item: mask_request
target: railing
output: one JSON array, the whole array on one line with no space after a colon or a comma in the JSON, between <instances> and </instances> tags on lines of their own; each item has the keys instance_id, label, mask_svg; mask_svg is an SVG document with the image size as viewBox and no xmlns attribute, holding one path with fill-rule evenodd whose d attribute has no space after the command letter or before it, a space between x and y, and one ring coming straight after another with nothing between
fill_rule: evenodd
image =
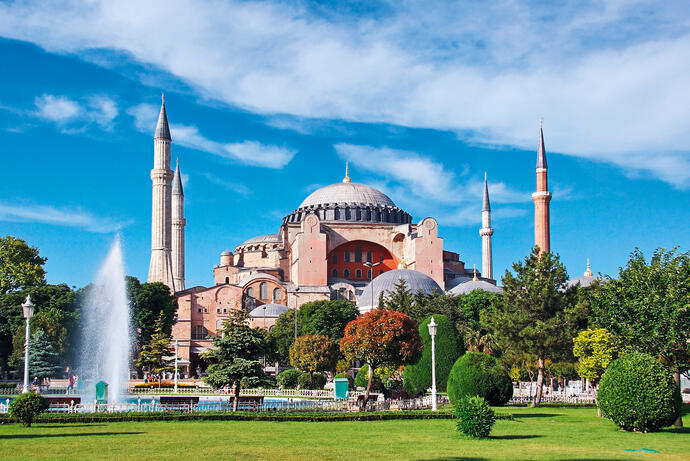
<instances>
[{"instance_id":1,"label":"railing","mask_svg":"<svg viewBox=\"0 0 690 461\"><path fill-rule=\"evenodd\" d=\"M291 389L272 389L255 388L251 389L241 389L240 396L257 396L280 397L313 398L317 398L326 399L333 398L334 394L332 390L313 390ZM177 394L210 395L234 395L234 389L221 389L215 390L209 387L191 388L186 388L178 387ZM129 388L130 394L145 395L150 395L169 394L174 393L174 389L169 387L161 388L154 387L152 388Z\"/></svg>"},{"instance_id":2,"label":"railing","mask_svg":"<svg viewBox=\"0 0 690 461\"><path fill-rule=\"evenodd\" d=\"M541 402L567 403L576 404L596 404L596 397L592 394L569 394L571 395L553 393L555 394L542 394ZM518 395L512 397L508 404L509 405L521 405L533 402L534 396L524 395Z\"/></svg>"}]
</instances>

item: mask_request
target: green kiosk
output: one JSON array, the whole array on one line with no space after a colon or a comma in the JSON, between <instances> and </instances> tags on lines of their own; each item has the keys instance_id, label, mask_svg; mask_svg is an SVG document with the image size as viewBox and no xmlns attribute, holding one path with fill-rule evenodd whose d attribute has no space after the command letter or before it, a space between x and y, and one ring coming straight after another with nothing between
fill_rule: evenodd
<instances>
[{"instance_id":1,"label":"green kiosk","mask_svg":"<svg viewBox=\"0 0 690 461\"><path fill-rule=\"evenodd\" d=\"M347 378L334 378L334 393L336 399L347 399L348 397L349 382Z\"/></svg>"},{"instance_id":2,"label":"green kiosk","mask_svg":"<svg viewBox=\"0 0 690 461\"><path fill-rule=\"evenodd\" d=\"M103 381L99 381L96 385L96 404L108 404L108 384Z\"/></svg>"}]
</instances>

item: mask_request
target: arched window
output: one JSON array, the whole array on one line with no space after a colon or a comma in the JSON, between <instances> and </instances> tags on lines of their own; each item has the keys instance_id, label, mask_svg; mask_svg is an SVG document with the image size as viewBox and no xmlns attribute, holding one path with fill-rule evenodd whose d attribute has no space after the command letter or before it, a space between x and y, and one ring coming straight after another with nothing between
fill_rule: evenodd
<instances>
[{"instance_id":1,"label":"arched window","mask_svg":"<svg viewBox=\"0 0 690 461\"><path fill-rule=\"evenodd\" d=\"M369 269L367 272L367 278L371 279L372 277L372 269Z\"/></svg>"},{"instance_id":2,"label":"arched window","mask_svg":"<svg viewBox=\"0 0 690 461\"><path fill-rule=\"evenodd\" d=\"M225 283L227 284L231 283L229 281L229 277L225 277Z\"/></svg>"},{"instance_id":3,"label":"arched window","mask_svg":"<svg viewBox=\"0 0 690 461\"><path fill-rule=\"evenodd\" d=\"M275 288L273 291L273 301L280 301L282 298L282 293L280 289L279 288Z\"/></svg>"},{"instance_id":4,"label":"arched window","mask_svg":"<svg viewBox=\"0 0 690 461\"><path fill-rule=\"evenodd\" d=\"M344 254L344 262L350 262L350 251L345 251Z\"/></svg>"},{"instance_id":5,"label":"arched window","mask_svg":"<svg viewBox=\"0 0 690 461\"><path fill-rule=\"evenodd\" d=\"M332 256L332 262L333 264L337 264L338 262L338 258L337 253L333 253Z\"/></svg>"},{"instance_id":6,"label":"arched window","mask_svg":"<svg viewBox=\"0 0 690 461\"><path fill-rule=\"evenodd\" d=\"M253 287L249 287L246 292L247 296L254 298L254 292Z\"/></svg>"},{"instance_id":7,"label":"arched window","mask_svg":"<svg viewBox=\"0 0 690 461\"><path fill-rule=\"evenodd\" d=\"M362 276L362 270L358 268L357 270L356 268L356 278L361 278Z\"/></svg>"},{"instance_id":8,"label":"arched window","mask_svg":"<svg viewBox=\"0 0 690 461\"><path fill-rule=\"evenodd\" d=\"M345 211L345 218L346 220L350 220L351 218L351 212L350 208L346 208Z\"/></svg>"},{"instance_id":9,"label":"arched window","mask_svg":"<svg viewBox=\"0 0 690 461\"><path fill-rule=\"evenodd\" d=\"M335 267L332 271L332 277L337 278L338 276L338 271Z\"/></svg>"},{"instance_id":10,"label":"arched window","mask_svg":"<svg viewBox=\"0 0 690 461\"><path fill-rule=\"evenodd\" d=\"M344 269L343 273L343 277L348 278L350 277L350 273L349 269L345 268L347 269Z\"/></svg>"},{"instance_id":11,"label":"arched window","mask_svg":"<svg viewBox=\"0 0 690 461\"><path fill-rule=\"evenodd\" d=\"M260 287L260 299L265 300L269 299L268 298L268 290L267 283L265 282L261 282Z\"/></svg>"},{"instance_id":12,"label":"arched window","mask_svg":"<svg viewBox=\"0 0 690 461\"><path fill-rule=\"evenodd\" d=\"M355 257L355 262L362 262L362 246L359 245L355 247L355 254L354 259Z\"/></svg>"},{"instance_id":13,"label":"arched window","mask_svg":"<svg viewBox=\"0 0 690 461\"><path fill-rule=\"evenodd\" d=\"M371 250L368 250L367 252L366 261L371 263L373 259L373 254Z\"/></svg>"},{"instance_id":14,"label":"arched window","mask_svg":"<svg viewBox=\"0 0 690 461\"><path fill-rule=\"evenodd\" d=\"M208 332L206 328L202 325L196 325L198 326L194 326L192 333L192 339L195 340L204 340L208 336Z\"/></svg>"}]
</instances>

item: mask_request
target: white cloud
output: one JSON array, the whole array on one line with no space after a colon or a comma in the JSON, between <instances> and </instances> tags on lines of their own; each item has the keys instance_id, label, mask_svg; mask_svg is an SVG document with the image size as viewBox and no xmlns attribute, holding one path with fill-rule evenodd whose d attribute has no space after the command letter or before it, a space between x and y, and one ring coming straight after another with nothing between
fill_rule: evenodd
<instances>
[{"instance_id":1,"label":"white cloud","mask_svg":"<svg viewBox=\"0 0 690 461\"><path fill-rule=\"evenodd\" d=\"M56 124L63 132L72 133L84 131L89 124L94 123L104 130L108 131L112 130L112 123L119 113L117 104L112 98L100 95L89 96L83 103L65 96L45 94L35 98L34 102L36 109L33 115Z\"/></svg>"},{"instance_id":2,"label":"white cloud","mask_svg":"<svg viewBox=\"0 0 690 461\"><path fill-rule=\"evenodd\" d=\"M244 164L255 166L279 169L289 163L296 154L296 150L278 146L264 144L249 140L239 143L224 143L212 140L202 135L197 126L172 123L170 127L173 143L237 161ZM126 112L134 118L135 127L141 132L154 134L159 108L150 104L143 103L129 108Z\"/></svg>"},{"instance_id":3,"label":"white cloud","mask_svg":"<svg viewBox=\"0 0 690 461\"><path fill-rule=\"evenodd\" d=\"M544 116L548 150L612 163L625 169L650 174L683 188L690 184L690 111L690 89L685 78L690 72L690 5L686 2L618 1L550 3L547 14L535 3L509 0L490 2L407 1L383 4L355 18L346 8L311 10L310 3L238 1L201 3L188 0L137 2L133 0L80 2L76 1L4 3L0 5L0 34L10 38L31 41L51 51L89 54L92 60L96 50L117 50L154 69L165 71L194 88L199 95L271 116L282 114L302 118L341 119L453 130L475 142L535 148L537 119ZM231 152L241 159L252 149L244 146ZM291 121L277 119L271 123L287 127Z\"/></svg>"},{"instance_id":4,"label":"white cloud","mask_svg":"<svg viewBox=\"0 0 690 461\"><path fill-rule=\"evenodd\" d=\"M0 203L0 221L19 222L32 222L79 228L90 232L103 233L109 233L118 231L130 223L128 222L118 222L108 218L98 217L82 210L68 209L61 209L45 205L20 205Z\"/></svg>"}]
</instances>

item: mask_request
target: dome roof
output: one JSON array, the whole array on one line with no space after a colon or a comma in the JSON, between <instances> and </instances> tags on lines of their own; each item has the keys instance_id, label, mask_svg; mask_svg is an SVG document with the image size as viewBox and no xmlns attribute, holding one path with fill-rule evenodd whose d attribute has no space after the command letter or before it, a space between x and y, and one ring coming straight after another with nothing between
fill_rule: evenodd
<instances>
[{"instance_id":1,"label":"dome roof","mask_svg":"<svg viewBox=\"0 0 690 461\"><path fill-rule=\"evenodd\" d=\"M573 287L578 285L583 288L592 285L596 281L600 281L602 277L594 276L583 275L570 280L566 283L568 288Z\"/></svg>"},{"instance_id":2,"label":"dome roof","mask_svg":"<svg viewBox=\"0 0 690 461\"><path fill-rule=\"evenodd\" d=\"M363 184L348 182L342 182L323 187L310 194L302 203L299 208L326 204L343 203L354 203L372 205L396 207L389 197L380 191L369 186Z\"/></svg>"},{"instance_id":3,"label":"dome roof","mask_svg":"<svg viewBox=\"0 0 690 461\"><path fill-rule=\"evenodd\" d=\"M251 238L241 244L242 245L252 244L259 243L278 243L282 242L280 234L268 234L264 235Z\"/></svg>"},{"instance_id":4,"label":"dome roof","mask_svg":"<svg viewBox=\"0 0 690 461\"><path fill-rule=\"evenodd\" d=\"M268 303L255 307L248 315L253 318L277 318L283 313L288 311L287 307L283 305L272 303Z\"/></svg>"},{"instance_id":5,"label":"dome roof","mask_svg":"<svg viewBox=\"0 0 690 461\"><path fill-rule=\"evenodd\" d=\"M449 293L454 295L467 294L475 290L481 290L493 293L502 293L503 289L493 284L483 280L479 280L469 279L471 280L459 284L452 288Z\"/></svg>"},{"instance_id":6,"label":"dome roof","mask_svg":"<svg viewBox=\"0 0 690 461\"><path fill-rule=\"evenodd\" d=\"M443 292L440 286L430 277L420 272L410 269L395 269L384 273L378 276L364 288L362 292L358 297L357 307L372 307L371 304L377 305L379 300L380 295L383 291L385 297L396 289L394 287L401 279L405 282L407 289L413 294L420 290L424 293L429 294L434 292L439 293Z\"/></svg>"}]
</instances>

